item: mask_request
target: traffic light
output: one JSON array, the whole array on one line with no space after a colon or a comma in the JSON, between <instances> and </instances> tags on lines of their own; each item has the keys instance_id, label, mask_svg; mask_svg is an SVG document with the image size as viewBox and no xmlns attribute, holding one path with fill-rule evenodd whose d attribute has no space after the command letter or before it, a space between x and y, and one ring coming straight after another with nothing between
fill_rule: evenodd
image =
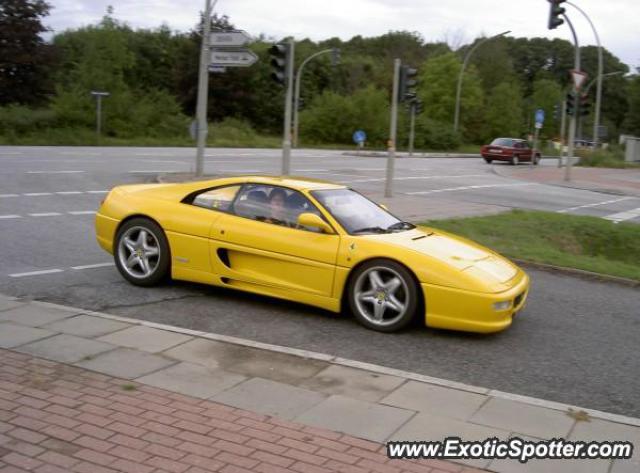
<instances>
[{"instance_id":1,"label":"traffic light","mask_svg":"<svg viewBox=\"0 0 640 473\"><path fill-rule=\"evenodd\" d=\"M416 97L416 93L414 88L417 84L416 76L418 71L410 66L401 66L399 79L398 100L400 103L406 100L410 101Z\"/></svg>"},{"instance_id":2,"label":"traffic light","mask_svg":"<svg viewBox=\"0 0 640 473\"><path fill-rule=\"evenodd\" d=\"M332 66L337 66L340 62L341 56L341 52L339 48L333 48L332 52L331 53L331 62Z\"/></svg>"},{"instance_id":3,"label":"traffic light","mask_svg":"<svg viewBox=\"0 0 640 473\"><path fill-rule=\"evenodd\" d=\"M548 24L548 29L552 30L556 28L564 23L564 20L560 17L567 11L560 5L567 0L549 0L550 6L550 10Z\"/></svg>"},{"instance_id":4,"label":"traffic light","mask_svg":"<svg viewBox=\"0 0 640 473\"><path fill-rule=\"evenodd\" d=\"M289 43L276 43L268 50L272 60L270 62L272 68L271 77L272 79L283 86L286 86L288 75L287 67L290 50Z\"/></svg>"},{"instance_id":5,"label":"traffic light","mask_svg":"<svg viewBox=\"0 0 640 473\"><path fill-rule=\"evenodd\" d=\"M570 116L574 116L575 112L576 114L576 109L578 105L576 98L572 92L571 92L567 94L566 99L566 113Z\"/></svg>"},{"instance_id":6,"label":"traffic light","mask_svg":"<svg viewBox=\"0 0 640 473\"><path fill-rule=\"evenodd\" d=\"M582 116L586 116L590 114L591 110L591 104L589 101L589 97L585 94L586 95L581 95L579 101L579 115Z\"/></svg>"},{"instance_id":7,"label":"traffic light","mask_svg":"<svg viewBox=\"0 0 640 473\"><path fill-rule=\"evenodd\" d=\"M416 99L415 102L415 113L417 114L421 114L423 111L423 103L421 99Z\"/></svg>"}]
</instances>

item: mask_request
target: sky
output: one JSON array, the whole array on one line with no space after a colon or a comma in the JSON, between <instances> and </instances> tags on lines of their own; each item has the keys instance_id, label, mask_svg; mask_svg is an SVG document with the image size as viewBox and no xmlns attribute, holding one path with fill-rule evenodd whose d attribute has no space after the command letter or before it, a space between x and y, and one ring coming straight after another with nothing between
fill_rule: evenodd
<instances>
[{"instance_id":1,"label":"sky","mask_svg":"<svg viewBox=\"0 0 640 473\"><path fill-rule=\"evenodd\" d=\"M255 36L262 34L277 39L287 36L317 40L338 37L346 40L354 36L377 36L392 30L406 30L419 32L426 41L445 41L454 47L469 43L477 36L488 36L510 30L513 36L562 38L572 40L569 28L565 24L550 32L547 28L549 4L546 0L290 0L218 0L214 10L217 14L226 14L235 26ZM205 0L47 0L54 7L44 23L56 32L95 23L104 15L109 5L114 6L114 17L134 27L151 28L166 24L173 30L184 31L191 29L198 20L200 11L204 9ZM640 2L636 0L571 0L589 15L599 34L602 44L633 69L640 66ZM568 14L575 26L581 45L595 44L594 34L587 20L574 8L564 3Z\"/></svg>"}]
</instances>

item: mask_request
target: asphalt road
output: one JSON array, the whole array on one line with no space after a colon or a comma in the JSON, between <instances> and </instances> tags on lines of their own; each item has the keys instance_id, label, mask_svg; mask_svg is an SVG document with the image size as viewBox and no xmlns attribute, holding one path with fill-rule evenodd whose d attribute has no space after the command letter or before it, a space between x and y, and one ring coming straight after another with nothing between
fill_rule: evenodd
<instances>
[{"instance_id":1,"label":"asphalt road","mask_svg":"<svg viewBox=\"0 0 640 473\"><path fill-rule=\"evenodd\" d=\"M529 304L509 330L489 337L418 328L388 336L363 329L349 316L337 315L300 305L215 288L175 282L160 288L142 289L129 285L117 273L108 256L98 248L94 238L93 214L108 189L117 184L153 180L159 172L189 171L193 163L194 149L106 148L24 148L0 147L0 292L229 335L322 352L458 381L633 416L640 417L640 356L637 347L640 336L640 291L633 288L530 270L533 286ZM638 207L638 199L619 200L619 196L514 181L495 175L481 159L402 159L396 165L396 197L413 196L427 209L445 202L453 209L533 208L556 211L585 205L600 204L570 211L602 216ZM332 151L294 150L293 167L295 173L343 182L374 197L382 194L385 159L348 157ZM206 172L278 172L280 164L278 150L229 150L207 149Z\"/></svg>"}]
</instances>

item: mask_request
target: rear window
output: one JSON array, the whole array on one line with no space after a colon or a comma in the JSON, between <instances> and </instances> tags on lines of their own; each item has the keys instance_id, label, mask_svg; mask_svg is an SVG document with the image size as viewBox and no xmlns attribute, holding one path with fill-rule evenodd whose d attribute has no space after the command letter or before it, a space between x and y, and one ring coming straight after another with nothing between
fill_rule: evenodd
<instances>
[{"instance_id":1,"label":"rear window","mask_svg":"<svg viewBox=\"0 0 640 473\"><path fill-rule=\"evenodd\" d=\"M497 138L490 144L492 145L499 146L512 147L513 143L513 140L508 138Z\"/></svg>"}]
</instances>

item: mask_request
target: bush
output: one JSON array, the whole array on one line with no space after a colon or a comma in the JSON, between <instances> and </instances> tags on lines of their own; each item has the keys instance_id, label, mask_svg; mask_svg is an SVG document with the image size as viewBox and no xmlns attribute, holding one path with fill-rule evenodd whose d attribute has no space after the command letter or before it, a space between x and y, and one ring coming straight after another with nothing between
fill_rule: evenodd
<instances>
[{"instance_id":1,"label":"bush","mask_svg":"<svg viewBox=\"0 0 640 473\"><path fill-rule=\"evenodd\" d=\"M619 168L636 167L638 164L629 163L625 161L624 150L621 146L611 146L607 149L587 150L577 150L575 154L581 158L578 164L579 166L592 167Z\"/></svg>"},{"instance_id":2,"label":"bush","mask_svg":"<svg viewBox=\"0 0 640 473\"><path fill-rule=\"evenodd\" d=\"M17 105L11 105L4 107L0 107L0 132L7 136L11 135L15 136L39 131L56 125L56 114L52 110L42 109L32 109L28 107Z\"/></svg>"},{"instance_id":3,"label":"bush","mask_svg":"<svg viewBox=\"0 0 640 473\"><path fill-rule=\"evenodd\" d=\"M442 151L440 150L448 151L457 149L461 144L461 137L459 133L455 132L451 125L432 120L421 114L416 121L416 129L415 144L416 148Z\"/></svg>"},{"instance_id":4,"label":"bush","mask_svg":"<svg viewBox=\"0 0 640 473\"><path fill-rule=\"evenodd\" d=\"M235 118L227 118L222 121L210 124L207 141L210 146L227 147L277 147L281 145L281 140L277 137L264 136L257 133L248 122Z\"/></svg>"}]
</instances>

